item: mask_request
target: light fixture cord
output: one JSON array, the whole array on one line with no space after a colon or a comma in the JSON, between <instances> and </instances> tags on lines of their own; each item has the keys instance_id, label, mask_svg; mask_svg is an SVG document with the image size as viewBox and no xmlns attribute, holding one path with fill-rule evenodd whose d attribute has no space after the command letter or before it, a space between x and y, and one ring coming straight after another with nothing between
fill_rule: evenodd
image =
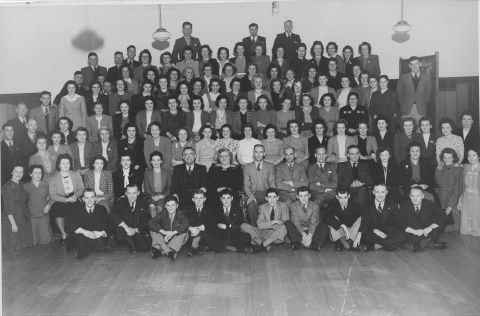
<instances>
[{"instance_id":1,"label":"light fixture cord","mask_svg":"<svg viewBox=\"0 0 480 316\"><path fill-rule=\"evenodd\" d=\"M161 8L161 4L159 4L159 27L162 28L162 21Z\"/></svg>"},{"instance_id":2,"label":"light fixture cord","mask_svg":"<svg viewBox=\"0 0 480 316\"><path fill-rule=\"evenodd\" d=\"M404 9L403 4L403 0L401 0L401 21L403 21L403 7Z\"/></svg>"}]
</instances>

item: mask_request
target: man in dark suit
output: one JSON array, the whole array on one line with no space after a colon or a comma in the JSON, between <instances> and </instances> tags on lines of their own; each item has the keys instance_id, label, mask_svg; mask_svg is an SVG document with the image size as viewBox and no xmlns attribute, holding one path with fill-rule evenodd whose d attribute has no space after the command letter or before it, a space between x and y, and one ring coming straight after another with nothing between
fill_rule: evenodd
<instances>
[{"instance_id":1,"label":"man in dark suit","mask_svg":"<svg viewBox=\"0 0 480 316\"><path fill-rule=\"evenodd\" d=\"M144 200L139 197L140 193L139 187L135 184L129 184L126 189L125 196L122 197L115 201L110 216L114 226L116 240L120 242L126 241L130 253L135 254L139 251L144 252L148 251L149 247L147 239L148 229L148 209Z\"/></svg>"},{"instance_id":2,"label":"man in dark suit","mask_svg":"<svg viewBox=\"0 0 480 316\"><path fill-rule=\"evenodd\" d=\"M284 28L285 32L276 35L272 49L272 60L276 59L276 52L278 47L280 46L284 47L285 53L284 51L284 56L287 60L292 58L296 56L297 45L301 43L301 39L299 35L292 33L293 23L290 19L284 22Z\"/></svg>"},{"instance_id":3,"label":"man in dark suit","mask_svg":"<svg viewBox=\"0 0 480 316\"><path fill-rule=\"evenodd\" d=\"M442 242L438 240L440 234L446 222L446 216L444 212L430 201L424 199L423 188L419 186L414 186L410 188L409 199L402 204L400 209L401 219L401 226L406 234L406 242L412 245L412 251L417 252L427 247L435 249L446 249L446 242Z\"/></svg>"},{"instance_id":4,"label":"man in dark suit","mask_svg":"<svg viewBox=\"0 0 480 316\"><path fill-rule=\"evenodd\" d=\"M59 115L58 108L51 106L51 93L47 91L40 92L40 105L31 109L28 114L28 117L36 120L38 125L38 131L43 133L47 135L52 131L56 129L56 125Z\"/></svg>"},{"instance_id":5,"label":"man in dark suit","mask_svg":"<svg viewBox=\"0 0 480 316\"><path fill-rule=\"evenodd\" d=\"M374 200L364 205L363 209L365 216L366 223L365 230L363 234L363 243L364 241L366 251L373 250L381 248L387 251L392 251L399 247L401 247L405 239L405 235L399 228L398 222L399 211L397 203L386 199L388 192L386 186L383 184L376 184L373 189Z\"/></svg>"},{"instance_id":6,"label":"man in dark suit","mask_svg":"<svg viewBox=\"0 0 480 316\"><path fill-rule=\"evenodd\" d=\"M421 116L425 116L427 113L427 107L430 100L432 89L432 84L430 76L426 73L422 73L420 70L420 62L418 57L414 56L409 59L409 66L410 72L402 74L401 75L397 83L396 92L402 116L407 117L413 117L417 122Z\"/></svg>"},{"instance_id":7,"label":"man in dark suit","mask_svg":"<svg viewBox=\"0 0 480 316\"><path fill-rule=\"evenodd\" d=\"M175 41L172 53L172 59L174 63L183 60L183 51L185 46L190 46L192 50L192 59L197 59L197 56L199 56L201 44L198 38L191 36L192 32L192 23L188 22L183 22L182 26L182 30L183 36L175 40Z\"/></svg>"},{"instance_id":8,"label":"man in dark suit","mask_svg":"<svg viewBox=\"0 0 480 316\"><path fill-rule=\"evenodd\" d=\"M280 197L280 201L287 203L288 207L289 205L296 201L297 196L296 191L299 187L308 186L308 180L307 175L305 171L305 167L295 161L295 149L292 147L288 147L284 149L285 160L286 161L276 166L275 170L276 170L275 174L276 186L279 191Z\"/></svg>"},{"instance_id":9,"label":"man in dark suit","mask_svg":"<svg viewBox=\"0 0 480 316\"><path fill-rule=\"evenodd\" d=\"M16 107L15 112L16 110L16 117L7 121L8 124L13 127L15 135L15 139L19 142L23 144L24 142L28 140L27 129L27 125L28 121L27 117L28 109L25 103L19 103Z\"/></svg>"},{"instance_id":10,"label":"man in dark suit","mask_svg":"<svg viewBox=\"0 0 480 316\"><path fill-rule=\"evenodd\" d=\"M189 222L183 210L178 209L179 204L177 198L173 196L170 196L165 199L165 211L159 213L153 218L149 220L148 225L152 233L152 258L155 259L162 255L166 255L173 261L183 245L188 241L188 234Z\"/></svg>"},{"instance_id":11,"label":"man in dark suit","mask_svg":"<svg viewBox=\"0 0 480 316\"><path fill-rule=\"evenodd\" d=\"M123 65L124 61L123 53L117 50L114 54L114 63L115 65L109 68L107 74L108 72L107 79L111 82L116 82L116 80L121 79L123 78L121 69Z\"/></svg>"},{"instance_id":12,"label":"man in dark suit","mask_svg":"<svg viewBox=\"0 0 480 316\"><path fill-rule=\"evenodd\" d=\"M186 252L188 256L194 256L195 254L202 255L203 251L203 246L204 242L203 238L206 230L206 220L207 216L211 216L212 210L205 204L206 198L205 193L201 190L196 190L193 195L193 205L187 206L186 214L190 225L189 229L190 233L190 249Z\"/></svg>"},{"instance_id":13,"label":"man in dark suit","mask_svg":"<svg viewBox=\"0 0 480 316\"><path fill-rule=\"evenodd\" d=\"M243 38L242 41L243 44L245 49L245 55L248 57L255 56L255 47L257 43L261 44L263 48L263 55L266 55L266 38L258 35L258 24L254 23L250 23L249 28L250 36Z\"/></svg>"},{"instance_id":14,"label":"man in dark suit","mask_svg":"<svg viewBox=\"0 0 480 316\"><path fill-rule=\"evenodd\" d=\"M335 198L335 189L337 188L338 180L336 165L326 161L327 157L327 149L322 145L316 149L315 153L316 163L309 166L307 170L307 174L309 182L309 186L311 191L312 201L319 205L321 212L324 208L324 203Z\"/></svg>"},{"instance_id":15,"label":"man in dark suit","mask_svg":"<svg viewBox=\"0 0 480 316\"><path fill-rule=\"evenodd\" d=\"M345 248L345 249L360 250L360 243L365 225L361 210L358 204L353 201L350 197L350 193L348 189L339 188L337 190L336 199L330 202L326 212L324 221L330 228L330 234L335 244L335 250L340 251Z\"/></svg>"},{"instance_id":16,"label":"man in dark suit","mask_svg":"<svg viewBox=\"0 0 480 316\"><path fill-rule=\"evenodd\" d=\"M135 169L132 165L132 158L128 152L124 152L120 154L120 164L122 168L117 169L112 175L113 181L113 186L115 198L121 197L125 192L125 188L130 184L137 184L138 187L141 187L143 182L143 176L141 173L140 169Z\"/></svg>"},{"instance_id":17,"label":"man in dark suit","mask_svg":"<svg viewBox=\"0 0 480 316\"><path fill-rule=\"evenodd\" d=\"M140 63L142 62L135 60L136 54L136 47L133 45L129 45L127 48L127 58L125 58L123 64L129 66L130 70L130 77L133 78L133 69L138 66L142 64Z\"/></svg>"},{"instance_id":18,"label":"man in dark suit","mask_svg":"<svg viewBox=\"0 0 480 316\"><path fill-rule=\"evenodd\" d=\"M1 143L1 178L2 185L6 183L10 178L13 168L19 163L24 166L24 170L26 170L28 159L24 153L22 148L21 143L14 138L14 128L12 124L8 122L2 125L3 140ZM24 178L27 173L28 172L24 172Z\"/></svg>"},{"instance_id":19,"label":"man in dark suit","mask_svg":"<svg viewBox=\"0 0 480 316\"><path fill-rule=\"evenodd\" d=\"M83 198L84 204L80 204L74 209L68 222L69 224L69 236L71 236L71 240L72 246L76 253L76 258L80 259L86 256L95 250L104 251L108 248L108 237L111 232L110 220L106 208L103 206L96 204L96 195L94 189L86 188L83 193Z\"/></svg>"},{"instance_id":20,"label":"man in dark suit","mask_svg":"<svg viewBox=\"0 0 480 316\"><path fill-rule=\"evenodd\" d=\"M244 191L247 197L247 212L249 219L249 223L254 226L256 226L258 214L259 206L264 203L267 189L271 187L275 188L275 173L273 164L264 161L265 147L260 144L254 145L254 161L246 165L244 169Z\"/></svg>"},{"instance_id":21,"label":"man in dark suit","mask_svg":"<svg viewBox=\"0 0 480 316\"><path fill-rule=\"evenodd\" d=\"M176 196L179 201L181 209L192 203L193 192L199 189L206 192L207 176L206 167L195 163L196 155L194 149L190 147L185 147L182 152L184 164L175 166L172 176L171 191L172 195Z\"/></svg>"},{"instance_id":22,"label":"man in dark suit","mask_svg":"<svg viewBox=\"0 0 480 316\"><path fill-rule=\"evenodd\" d=\"M359 160L360 152L357 145L352 145L348 147L347 152L348 161L339 163L337 167L338 177L338 186L344 188L349 189L353 200L360 205L363 205L368 199L368 187L372 185L372 180L371 178L368 164Z\"/></svg>"},{"instance_id":23,"label":"man in dark suit","mask_svg":"<svg viewBox=\"0 0 480 316\"><path fill-rule=\"evenodd\" d=\"M69 144L73 157L73 163L72 170L79 171L82 176L85 171L89 168L91 160L93 157L93 144L87 140L88 130L84 127L79 127L75 132L76 134L77 142Z\"/></svg>"},{"instance_id":24,"label":"man in dark suit","mask_svg":"<svg viewBox=\"0 0 480 316\"><path fill-rule=\"evenodd\" d=\"M297 189L297 201L290 205L290 215L291 221L287 221L285 225L287 229L288 235L292 243L292 249L295 250L301 248L302 246L312 250L319 251L325 240L328 234L328 227L323 221L318 205L310 200L311 196L307 187L303 186Z\"/></svg>"},{"instance_id":25,"label":"man in dark suit","mask_svg":"<svg viewBox=\"0 0 480 316\"><path fill-rule=\"evenodd\" d=\"M462 123L462 127L454 131L454 134L459 136L463 138L464 144L464 156L462 164L468 163L468 150L471 148L477 148L480 144L480 137L478 132L478 128L473 128L474 121L472 113L468 111L464 111L461 116Z\"/></svg>"},{"instance_id":26,"label":"man in dark suit","mask_svg":"<svg viewBox=\"0 0 480 316\"><path fill-rule=\"evenodd\" d=\"M225 189L220 192L221 207L216 208L207 216L205 224L206 228L204 235L205 243L208 247L216 252L221 252L226 249L245 253L252 252L250 235L241 231L241 225L245 223L244 215L241 209L232 205L233 197L233 192L229 189Z\"/></svg>"},{"instance_id":27,"label":"man in dark suit","mask_svg":"<svg viewBox=\"0 0 480 316\"><path fill-rule=\"evenodd\" d=\"M107 77L108 73L106 68L98 65L98 57L96 53L91 51L88 55L88 66L81 69L81 71L83 75L83 85L84 87L88 92L90 85L91 82L97 80L97 77L100 75Z\"/></svg>"},{"instance_id":28,"label":"man in dark suit","mask_svg":"<svg viewBox=\"0 0 480 316\"><path fill-rule=\"evenodd\" d=\"M437 168L436 151L436 141L437 137L432 133L432 129L433 125L432 121L429 117L425 117L421 117L419 121L420 133L414 135L414 140L421 145L421 157L429 160L433 168Z\"/></svg>"}]
</instances>

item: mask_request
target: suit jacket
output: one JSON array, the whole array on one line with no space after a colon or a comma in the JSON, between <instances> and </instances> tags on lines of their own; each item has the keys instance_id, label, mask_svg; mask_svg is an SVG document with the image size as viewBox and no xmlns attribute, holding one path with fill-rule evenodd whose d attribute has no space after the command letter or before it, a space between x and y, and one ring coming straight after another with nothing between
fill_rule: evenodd
<instances>
[{"instance_id":1,"label":"suit jacket","mask_svg":"<svg viewBox=\"0 0 480 316\"><path fill-rule=\"evenodd\" d=\"M108 67L107 76L108 80L113 83L117 81L116 80L124 78L123 77L121 71L121 69L122 65L119 66L115 65L109 68ZM131 71L130 73L132 73Z\"/></svg>"},{"instance_id":2,"label":"suit jacket","mask_svg":"<svg viewBox=\"0 0 480 316\"><path fill-rule=\"evenodd\" d=\"M233 134L238 136L241 135L242 127L241 119L241 115L239 111L235 111L232 115L232 124ZM258 134L258 128L257 123L256 114L257 113L252 110L247 110L247 123L251 124L253 128L253 131L254 135Z\"/></svg>"},{"instance_id":3,"label":"suit jacket","mask_svg":"<svg viewBox=\"0 0 480 316\"><path fill-rule=\"evenodd\" d=\"M152 168L145 171L144 176L143 182L144 188L145 193L150 197L155 195L160 194L167 196L170 194L171 184L172 178L171 173L169 170L161 168L161 176L162 190L159 192L155 191L154 180L154 172L153 168ZM122 182L123 180L123 174L122 176Z\"/></svg>"},{"instance_id":4,"label":"suit jacket","mask_svg":"<svg viewBox=\"0 0 480 316\"><path fill-rule=\"evenodd\" d=\"M262 36L257 35L257 40L252 42L252 40L250 36L249 36L242 39L242 42L244 46L245 50L245 55L250 57L251 56L255 56L255 48L256 44L260 42L262 43L263 51L263 55L266 55L266 38Z\"/></svg>"},{"instance_id":5,"label":"suit jacket","mask_svg":"<svg viewBox=\"0 0 480 316\"><path fill-rule=\"evenodd\" d=\"M207 216L211 216L212 211L213 211L210 207L205 204L204 204L199 214L195 205L191 205L187 206L186 210L186 214L189 222L190 227L197 227L203 225L207 228L206 225Z\"/></svg>"},{"instance_id":6,"label":"suit jacket","mask_svg":"<svg viewBox=\"0 0 480 316\"><path fill-rule=\"evenodd\" d=\"M136 228L142 233L148 232L148 211L147 206L144 200L139 197L137 199L133 211L132 210L130 203L126 196L123 196L115 201L111 212L110 217L114 225L115 226L119 226L123 222L128 226L132 228Z\"/></svg>"},{"instance_id":7,"label":"suit jacket","mask_svg":"<svg viewBox=\"0 0 480 316\"><path fill-rule=\"evenodd\" d=\"M146 110L141 110L136 114L135 123L139 132L140 136L146 133L147 129L147 123ZM152 111L151 122L159 122L159 124L162 120L161 116L161 112L155 109Z\"/></svg>"},{"instance_id":8,"label":"suit jacket","mask_svg":"<svg viewBox=\"0 0 480 316\"><path fill-rule=\"evenodd\" d=\"M117 198L121 197L124 193L125 189L124 184L123 170L124 169L120 168L113 173L112 174L113 186L113 190L115 198ZM132 164L129 170L128 178L129 184L137 184L138 188L142 189L143 180L142 176L139 170L134 169Z\"/></svg>"},{"instance_id":9,"label":"suit jacket","mask_svg":"<svg viewBox=\"0 0 480 316\"><path fill-rule=\"evenodd\" d=\"M401 75L397 83L396 92L402 115L408 115L410 112L413 104L416 104L419 115L426 115L427 111L427 106L430 100L431 94L433 89L431 79L429 75L425 73L421 73L419 77L419 81L417 89L415 90L413 78L412 73L408 72Z\"/></svg>"},{"instance_id":10,"label":"suit jacket","mask_svg":"<svg viewBox=\"0 0 480 316\"><path fill-rule=\"evenodd\" d=\"M350 161L346 161L338 164L337 168L338 176L338 183L339 187L350 188L353 181L353 169L352 165ZM371 178L368 164L362 161L358 161L357 167L358 169L358 180L364 183L363 187L367 187L371 186L373 182Z\"/></svg>"},{"instance_id":11,"label":"suit jacket","mask_svg":"<svg viewBox=\"0 0 480 316\"><path fill-rule=\"evenodd\" d=\"M335 190L338 185L338 177L336 169L336 165L325 161L323 172L317 162L309 166L307 170L307 174L309 181L309 187L313 192L328 193L335 196ZM317 186L318 182L320 182L320 186Z\"/></svg>"},{"instance_id":12,"label":"suit jacket","mask_svg":"<svg viewBox=\"0 0 480 316\"><path fill-rule=\"evenodd\" d=\"M24 153L24 149L20 146L19 141L15 140L13 142L13 146L10 148L6 143L4 139L1 143L1 169L2 185L6 183L11 177L11 173L15 164L19 162L23 166L27 167L28 157ZM26 174L24 171L24 175Z\"/></svg>"},{"instance_id":13,"label":"suit jacket","mask_svg":"<svg viewBox=\"0 0 480 316\"><path fill-rule=\"evenodd\" d=\"M319 73L328 73L328 58L322 56L320 60L317 62L314 57L312 59L308 60L305 70L307 71L310 66L314 66L317 71L317 75ZM304 74L305 77L308 74Z\"/></svg>"},{"instance_id":14,"label":"suit jacket","mask_svg":"<svg viewBox=\"0 0 480 316\"><path fill-rule=\"evenodd\" d=\"M269 203L265 203L260 205L259 212L257 220L257 225L259 229L264 230L269 229L273 229L271 217L272 207ZM281 220L282 224L289 220L290 220L289 214L289 210L287 204L283 202L278 201L274 207L274 220Z\"/></svg>"},{"instance_id":15,"label":"suit jacket","mask_svg":"<svg viewBox=\"0 0 480 316\"><path fill-rule=\"evenodd\" d=\"M193 137L193 132L192 130L194 123L195 118L194 115L193 111L192 111L185 113L186 121L186 126L187 130L191 137L192 135ZM207 112L202 110L200 117L201 121L201 126L203 126L207 124L210 124L210 113Z\"/></svg>"},{"instance_id":16,"label":"suit jacket","mask_svg":"<svg viewBox=\"0 0 480 316\"><path fill-rule=\"evenodd\" d=\"M106 79L108 75L108 72L106 68L102 66L97 65L96 72L94 72L91 66L89 66L81 68L81 71L83 75L83 84L84 88L88 91L89 90L89 86L92 81L97 80L97 76L101 75L105 76Z\"/></svg>"},{"instance_id":17,"label":"suit jacket","mask_svg":"<svg viewBox=\"0 0 480 316\"><path fill-rule=\"evenodd\" d=\"M91 214L89 214L85 205L83 204L77 204L78 206L71 212L69 220L67 223L69 224L67 230L70 234L74 234L76 230L80 228L84 229L88 231L106 231L107 236L111 234L111 230L110 219L107 211L105 207L97 204L95 204L93 210Z\"/></svg>"},{"instance_id":18,"label":"suit jacket","mask_svg":"<svg viewBox=\"0 0 480 316\"><path fill-rule=\"evenodd\" d=\"M316 149L321 146L323 146L326 148L328 147L328 143L329 137L325 135L323 136L322 141L321 143L317 137L318 136L314 135L308 138L309 158L310 163L314 163L316 162L315 153Z\"/></svg>"},{"instance_id":19,"label":"suit jacket","mask_svg":"<svg viewBox=\"0 0 480 316\"><path fill-rule=\"evenodd\" d=\"M49 180L49 193L51 201L62 202L66 202L64 187L61 174L60 172L56 172ZM84 184L81 176L78 172L74 171L70 171L69 173L72 180L74 195L78 198L83 194L84 188Z\"/></svg>"},{"instance_id":20,"label":"suit jacket","mask_svg":"<svg viewBox=\"0 0 480 316\"><path fill-rule=\"evenodd\" d=\"M373 230L376 229L388 234L387 232L393 229L398 228L399 220L399 211L398 204L387 200L383 202L382 213L376 207L375 200L366 203L363 207L364 217L365 223L364 227L366 232L373 233Z\"/></svg>"},{"instance_id":21,"label":"suit jacket","mask_svg":"<svg viewBox=\"0 0 480 316\"><path fill-rule=\"evenodd\" d=\"M148 226L151 230L160 234L160 230L171 231L175 231L179 234L187 233L189 226L189 222L187 217L184 211L177 209L172 221L170 219L170 215L167 211L163 211L159 213L153 218L148 221Z\"/></svg>"},{"instance_id":22,"label":"suit jacket","mask_svg":"<svg viewBox=\"0 0 480 316\"><path fill-rule=\"evenodd\" d=\"M276 166L275 170L276 188L279 190L289 192L295 192L295 188L296 189L302 186L308 186L308 180L306 172L304 166L298 163L293 163L293 168L291 171L286 161ZM292 181L294 186L292 187L282 182L285 181Z\"/></svg>"},{"instance_id":23,"label":"suit jacket","mask_svg":"<svg viewBox=\"0 0 480 316\"><path fill-rule=\"evenodd\" d=\"M362 71L368 72L370 75L378 78L379 77L381 73L379 63L379 59L378 55L370 54L369 55L367 59L366 59L361 56L354 59L357 59L356 64L360 65Z\"/></svg>"},{"instance_id":24,"label":"suit jacket","mask_svg":"<svg viewBox=\"0 0 480 316\"><path fill-rule=\"evenodd\" d=\"M108 205L110 206L113 204L114 194L113 182L112 177L112 173L108 170L102 170L100 174L99 185L99 190L104 193L104 197ZM95 177L94 170L87 170L84 175L84 184L85 188L95 189Z\"/></svg>"},{"instance_id":25,"label":"suit jacket","mask_svg":"<svg viewBox=\"0 0 480 316\"><path fill-rule=\"evenodd\" d=\"M239 229L241 224L245 222L244 214L241 209L232 205L229 211L228 218L224 212L223 206L212 209L211 216L207 213L206 224L206 230L209 231L218 229L218 223L225 224L227 227L227 231L233 228Z\"/></svg>"},{"instance_id":26,"label":"suit jacket","mask_svg":"<svg viewBox=\"0 0 480 316\"><path fill-rule=\"evenodd\" d=\"M96 115L92 115L87 118L86 128L87 128L89 139L92 142L99 140L98 131L98 122L96 118ZM100 126L102 127L106 127L111 131L113 130L112 117L108 115L103 114L100 122Z\"/></svg>"},{"instance_id":27,"label":"suit jacket","mask_svg":"<svg viewBox=\"0 0 480 316\"><path fill-rule=\"evenodd\" d=\"M28 114L28 117L36 120L38 124L38 132L41 132L47 135L53 130L57 129L56 128L57 121L59 117L58 109L57 107L49 106L48 125L48 130L47 127L47 120L44 114L42 106L38 106L31 109Z\"/></svg>"},{"instance_id":28,"label":"suit jacket","mask_svg":"<svg viewBox=\"0 0 480 316\"><path fill-rule=\"evenodd\" d=\"M376 130L373 134L376 140L378 148L388 148L391 150L393 150L394 144L394 134L392 131L388 130L386 132L383 138L381 137L380 133Z\"/></svg>"},{"instance_id":29,"label":"suit jacket","mask_svg":"<svg viewBox=\"0 0 480 316\"><path fill-rule=\"evenodd\" d=\"M87 93L89 94L85 97L86 111L87 109L87 115L90 116L95 114L94 109L94 104L99 103L103 105L103 114L110 114L109 97L103 94L99 94L99 95L96 101L94 101L93 96L91 93Z\"/></svg>"},{"instance_id":30,"label":"suit jacket","mask_svg":"<svg viewBox=\"0 0 480 316\"><path fill-rule=\"evenodd\" d=\"M28 133L27 129L25 125L21 123L18 117L16 117L6 122L9 124L13 126L14 132L14 139L20 142L20 144L24 144L24 142L25 142L29 140ZM27 119L24 120L28 121ZM24 147L23 145L21 146Z\"/></svg>"},{"instance_id":31,"label":"suit jacket","mask_svg":"<svg viewBox=\"0 0 480 316\"><path fill-rule=\"evenodd\" d=\"M375 162L372 166L371 172L372 176L373 184L385 184L389 188L397 188L400 183L399 175L399 171L397 166L392 159L388 162L385 173L382 163L379 161ZM386 180L385 178L386 175Z\"/></svg>"},{"instance_id":32,"label":"suit jacket","mask_svg":"<svg viewBox=\"0 0 480 316\"><path fill-rule=\"evenodd\" d=\"M310 234L314 235L317 225L322 221L321 218L319 206L315 203L309 200L306 209L305 213L300 202L296 201L290 205L290 216L291 220L297 229L301 233L305 231Z\"/></svg>"},{"instance_id":33,"label":"suit jacket","mask_svg":"<svg viewBox=\"0 0 480 316\"><path fill-rule=\"evenodd\" d=\"M272 49L272 59L273 61L276 57L276 51L278 47L279 46L283 46L285 51L284 56L286 59L290 59L296 56L296 52L297 46L301 43L301 39L299 35L297 34L291 33L289 38L288 36L288 39L285 32L278 34L277 35L274 41L274 43Z\"/></svg>"},{"instance_id":34,"label":"suit jacket","mask_svg":"<svg viewBox=\"0 0 480 316\"><path fill-rule=\"evenodd\" d=\"M362 222L360 227L359 232L363 232L365 229L365 224L364 215L359 205L352 200L354 199L349 199L347 206L343 211L340 204L336 198L330 201L325 214L324 222L331 227L336 230L340 229L341 225L343 224L348 227L352 226L358 218L362 218Z\"/></svg>"},{"instance_id":35,"label":"suit jacket","mask_svg":"<svg viewBox=\"0 0 480 316\"><path fill-rule=\"evenodd\" d=\"M332 157L333 153L335 156L335 161L339 162L339 144L337 139L337 135L335 135L328 140L327 152L329 157ZM351 145L357 145L357 139L354 137L346 135L345 148L345 153L347 152L347 148Z\"/></svg>"},{"instance_id":36,"label":"suit jacket","mask_svg":"<svg viewBox=\"0 0 480 316\"><path fill-rule=\"evenodd\" d=\"M273 164L264 161L262 166L261 171L257 171L255 161L245 165L244 171L244 190L245 194L249 197L253 197L256 192L261 188L267 189L271 187L274 188L276 187L275 178L274 168ZM263 181L263 183L257 183L257 173L261 172L261 178Z\"/></svg>"},{"instance_id":37,"label":"suit jacket","mask_svg":"<svg viewBox=\"0 0 480 316\"><path fill-rule=\"evenodd\" d=\"M435 134L430 134L427 144L426 145L422 134L416 134L413 139L421 145L421 157L426 158L430 160L430 162L434 168L437 166L436 153L436 142L437 138Z\"/></svg>"},{"instance_id":38,"label":"suit jacket","mask_svg":"<svg viewBox=\"0 0 480 316\"><path fill-rule=\"evenodd\" d=\"M184 199L191 193L195 190L207 187L207 174L206 167L195 163L191 175L188 174L186 164L176 165L173 171L171 187L171 194L177 194L181 202L186 202Z\"/></svg>"},{"instance_id":39,"label":"suit jacket","mask_svg":"<svg viewBox=\"0 0 480 316\"><path fill-rule=\"evenodd\" d=\"M108 163L106 168L112 172L114 172L118 167L118 149L117 144L115 140L109 140L107 147L107 154L108 160L107 158ZM103 141L99 140L94 143L93 142L93 147L92 151L93 153L93 157L97 156L98 155L102 155L102 142Z\"/></svg>"},{"instance_id":40,"label":"suit jacket","mask_svg":"<svg viewBox=\"0 0 480 316\"><path fill-rule=\"evenodd\" d=\"M175 64L179 61L184 59L183 54L183 50L186 45L187 47L187 43L184 37L183 36L175 40L174 46L172 52L172 59ZM192 37L191 36L190 42L190 46L192 49L192 59L196 59L200 53L200 48L201 44L198 38Z\"/></svg>"},{"instance_id":41,"label":"suit jacket","mask_svg":"<svg viewBox=\"0 0 480 316\"><path fill-rule=\"evenodd\" d=\"M422 200L419 213L417 214L414 206L410 199L409 199L403 203L400 208L400 225L403 230L409 227L413 229L423 229L429 226L434 223L441 227L445 224L446 218L446 214L439 208L434 205L431 201L424 199Z\"/></svg>"},{"instance_id":42,"label":"suit jacket","mask_svg":"<svg viewBox=\"0 0 480 316\"><path fill-rule=\"evenodd\" d=\"M76 143L71 143L69 146L72 153L73 163L72 170L77 170L81 169L80 158L79 153L78 142L74 142ZM85 166L84 167L88 169L90 168L90 162L94 155L93 149L93 145L91 142L87 141L86 142L84 146L84 162Z\"/></svg>"},{"instance_id":43,"label":"suit jacket","mask_svg":"<svg viewBox=\"0 0 480 316\"><path fill-rule=\"evenodd\" d=\"M467 137L464 137L463 132L463 128L455 129L454 134L459 136L463 138L464 144L464 158L462 163L464 164L468 163L468 150L471 148L478 148L478 147L480 143L480 138L478 130L478 128L474 126L472 126L472 127L466 136Z\"/></svg>"},{"instance_id":44,"label":"suit jacket","mask_svg":"<svg viewBox=\"0 0 480 316\"><path fill-rule=\"evenodd\" d=\"M412 175L412 167L411 160L407 159L401 162L399 166L400 183L404 186L404 190L408 191L408 188L415 184L427 184L431 189L435 183L434 175L435 171L429 160L425 158L419 158L420 177L420 181L416 182L411 179Z\"/></svg>"},{"instance_id":45,"label":"suit jacket","mask_svg":"<svg viewBox=\"0 0 480 316\"><path fill-rule=\"evenodd\" d=\"M172 158L173 160L172 145L170 139L164 136L160 136L159 148L158 151L162 152L163 158L163 162L162 167L168 170L172 170ZM149 169L151 167L150 160L150 155L155 149L155 143L153 137L145 138L143 151L146 164Z\"/></svg>"}]
</instances>

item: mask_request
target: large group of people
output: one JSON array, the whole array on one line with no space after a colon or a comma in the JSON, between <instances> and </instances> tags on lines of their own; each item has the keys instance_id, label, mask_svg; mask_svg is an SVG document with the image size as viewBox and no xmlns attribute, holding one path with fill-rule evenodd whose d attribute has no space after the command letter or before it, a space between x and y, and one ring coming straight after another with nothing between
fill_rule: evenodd
<instances>
[{"instance_id":1,"label":"large group of people","mask_svg":"<svg viewBox=\"0 0 480 316\"><path fill-rule=\"evenodd\" d=\"M247 252L270 251L273 244L289 241L292 249L306 248L318 251L330 240L336 250L370 251L381 248L388 251L409 247L415 252L426 248L445 249L447 244L438 238L444 231L480 236L480 190L479 136L471 112L463 113L459 130L452 119L444 118L438 124L439 136L435 135L435 122L426 115L432 87L429 75L420 71L419 59L413 56L409 61L410 72L401 75L395 92L389 89L389 77L381 73L379 59L368 42L360 43L357 58L351 45L346 45L339 56L336 42L323 43L315 40L310 49L311 59L307 59L307 45L293 32L293 21L284 21L285 32L276 35L271 58L266 51L266 38L258 35L258 24L249 24L250 35L236 43L231 56L228 48L220 46L215 59L211 47L192 36L192 23L183 22L183 37L176 40L172 53L164 52L156 66L148 49L142 50L136 61L136 46L129 45L125 59L121 50L114 53L114 67L100 67L97 53L88 53L88 66L76 72L53 100L50 92L44 91L39 94L40 104L30 109L23 103L16 105L16 116L2 126L2 201L3 249L10 250L51 243L54 235L80 258L96 250L105 251L113 240L126 245L130 253L150 251L153 259L166 255L173 261L184 244L188 256L200 255L206 250Z\"/></svg>"}]
</instances>

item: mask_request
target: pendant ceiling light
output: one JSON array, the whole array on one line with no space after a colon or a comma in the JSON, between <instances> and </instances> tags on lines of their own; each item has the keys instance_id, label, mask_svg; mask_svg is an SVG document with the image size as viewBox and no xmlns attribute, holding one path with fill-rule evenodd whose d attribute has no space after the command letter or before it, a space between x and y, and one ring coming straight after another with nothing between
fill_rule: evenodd
<instances>
[{"instance_id":1,"label":"pendant ceiling light","mask_svg":"<svg viewBox=\"0 0 480 316\"><path fill-rule=\"evenodd\" d=\"M159 27L152 35L153 39L157 40L158 41L166 41L170 38L170 34L167 30L162 27L162 20L161 9L161 5L160 3L158 7L159 9Z\"/></svg>"},{"instance_id":2,"label":"pendant ceiling light","mask_svg":"<svg viewBox=\"0 0 480 316\"><path fill-rule=\"evenodd\" d=\"M401 20L394 25L393 27L393 31L396 33L406 33L410 31L411 29L411 25L407 23L409 22L404 21L403 16L403 0L401 0Z\"/></svg>"}]
</instances>

